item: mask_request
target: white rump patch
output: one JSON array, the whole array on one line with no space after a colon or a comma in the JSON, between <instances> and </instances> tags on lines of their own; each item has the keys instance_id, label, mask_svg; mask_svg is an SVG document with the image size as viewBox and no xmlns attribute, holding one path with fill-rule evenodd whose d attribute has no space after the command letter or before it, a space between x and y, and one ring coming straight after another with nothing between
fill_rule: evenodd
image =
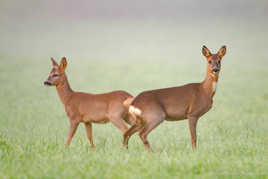
<instances>
[{"instance_id":1,"label":"white rump patch","mask_svg":"<svg viewBox=\"0 0 268 179\"><path fill-rule=\"evenodd\" d=\"M131 105L129 108L129 112L133 114L134 112L134 114L139 116L140 114L141 116L141 110Z\"/></svg>"},{"instance_id":2,"label":"white rump patch","mask_svg":"<svg viewBox=\"0 0 268 179\"><path fill-rule=\"evenodd\" d=\"M213 82L213 92L215 92L217 88L217 82Z\"/></svg>"}]
</instances>

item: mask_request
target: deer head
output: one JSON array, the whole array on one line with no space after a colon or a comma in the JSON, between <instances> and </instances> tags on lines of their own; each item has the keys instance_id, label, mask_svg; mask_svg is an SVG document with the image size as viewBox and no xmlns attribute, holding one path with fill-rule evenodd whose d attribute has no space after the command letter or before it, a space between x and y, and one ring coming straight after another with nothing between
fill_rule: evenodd
<instances>
[{"instance_id":1,"label":"deer head","mask_svg":"<svg viewBox=\"0 0 268 179\"><path fill-rule=\"evenodd\" d=\"M55 61L52 57L51 60L53 67L50 73L48 78L44 83L44 85L53 86L57 86L64 82L65 78L65 70L67 66L67 62L65 57L64 56L61 60L60 65L58 65L56 61Z\"/></svg>"},{"instance_id":2,"label":"deer head","mask_svg":"<svg viewBox=\"0 0 268 179\"><path fill-rule=\"evenodd\" d=\"M202 51L203 55L206 57L207 63L207 69L210 74L214 76L219 74L221 67L221 61L222 57L226 54L226 46L222 46L216 54L212 54L209 49L205 46L203 46Z\"/></svg>"}]
</instances>

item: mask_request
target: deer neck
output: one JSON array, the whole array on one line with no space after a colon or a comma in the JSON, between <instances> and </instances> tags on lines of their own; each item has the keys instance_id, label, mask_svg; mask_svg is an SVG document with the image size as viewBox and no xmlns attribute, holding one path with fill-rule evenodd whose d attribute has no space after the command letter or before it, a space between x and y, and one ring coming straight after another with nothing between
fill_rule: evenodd
<instances>
[{"instance_id":1,"label":"deer neck","mask_svg":"<svg viewBox=\"0 0 268 179\"><path fill-rule=\"evenodd\" d=\"M216 74L214 74L210 72L209 71L208 69L207 71L205 80L201 83L202 88L206 94L207 94L212 98L214 95L216 91L218 82L218 73Z\"/></svg>"},{"instance_id":2,"label":"deer neck","mask_svg":"<svg viewBox=\"0 0 268 179\"><path fill-rule=\"evenodd\" d=\"M68 102L70 98L73 91L72 90L70 87L68 80L66 75L64 74L63 80L60 84L56 86L57 91L61 101L64 105Z\"/></svg>"}]
</instances>

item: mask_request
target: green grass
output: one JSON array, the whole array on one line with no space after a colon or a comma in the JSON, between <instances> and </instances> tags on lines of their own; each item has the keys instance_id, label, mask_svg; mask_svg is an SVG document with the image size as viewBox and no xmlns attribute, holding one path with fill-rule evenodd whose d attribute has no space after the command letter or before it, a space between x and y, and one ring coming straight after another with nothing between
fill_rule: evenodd
<instances>
[{"instance_id":1,"label":"green grass","mask_svg":"<svg viewBox=\"0 0 268 179\"><path fill-rule=\"evenodd\" d=\"M213 108L198 121L198 149L192 152L187 121L173 122L165 122L149 135L149 141L155 153L146 152L137 134L130 139L129 150L123 149L121 132L110 124L103 125L99 124L93 125L93 137L96 147L94 152L91 148L86 136L84 126L80 125L69 149L65 148L64 142L68 131L68 121L55 89L43 86L43 82L48 76L51 66L49 58L45 57L39 58L0 56L0 81L1 85L0 92L0 178L131 178L214 178L266 178L268 169L268 103L267 62L262 61L256 62L245 58L242 63L227 53L223 60L222 69ZM67 73L71 86L75 90L97 93L120 89L126 90L136 96L142 90L180 85L190 82L200 81L204 78L205 66L204 58L196 51L197 57L194 62L159 60L135 61L135 66L133 61L93 61L89 59L77 59L71 58L68 62Z\"/></svg>"}]
</instances>

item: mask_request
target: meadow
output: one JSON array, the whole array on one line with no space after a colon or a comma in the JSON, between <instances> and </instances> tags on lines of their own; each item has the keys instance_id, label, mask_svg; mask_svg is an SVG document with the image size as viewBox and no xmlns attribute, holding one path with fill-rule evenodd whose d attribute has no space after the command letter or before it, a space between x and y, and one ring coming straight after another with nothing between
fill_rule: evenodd
<instances>
[{"instance_id":1,"label":"meadow","mask_svg":"<svg viewBox=\"0 0 268 179\"><path fill-rule=\"evenodd\" d=\"M218 34L225 32L218 40L226 39L223 43L227 42L227 54L223 59L219 82L212 109L199 120L197 132L198 137L197 150L192 151L187 120L176 122L165 122L155 129L148 137L154 152L150 153L145 150L142 143L136 134L130 140L128 151L122 147L122 133L111 124L93 124L93 139L96 147L93 151L86 136L84 125L80 125L69 149L65 148L65 140L68 132L69 124L63 106L60 102L54 87L45 87L42 82L47 78L51 68L50 56L42 54L38 56L24 55L0 55L0 163L0 178L127 178L131 179L142 178L266 178L268 173L268 85L267 80L268 72L267 68L268 62L263 56L267 55L262 50L265 39L256 41L256 37L248 37L249 46L245 44L243 38L251 29L244 30L244 34L237 33L236 39L230 36L234 31L218 30ZM181 41L170 41L175 38L171 31L164 40L159 38L141 47L138 45L142 40L130 41L139 36L143 31L136 31L135 37L129 40L140 54L130 53L130 59L123 59L128 56L124 50L124 36L130 35L124 30L123 36L118 46L122 46L123 50L116 56L116 47L109 49L105 43L103 49L111 57L98 55L95 50L91 48L92 56L86 55L82 57L66 54L68 62L67 74L72 90L94 93L100 93L120 89L125 90L135 95L144 90L182 85L191 82L199 82L205 78L205 59L201 54L201 47L205 37L195 40L192 36L189 42L184 37L181 42L187 42L176 47ZM212 40L208 46L214 53L223 44ZM152 39L158 36L158 32L168 32L165 28L157 31L148 38ZM144 28L146 32L151 30L154 26ZM261 39L263 34L259 33L257 38ZM59 60L61 56L57 54L55 59ZM196 30L192 30L193 34L198 35ZM215 37L206 37L209 41Z\"/></svg>"}]
</instances>

